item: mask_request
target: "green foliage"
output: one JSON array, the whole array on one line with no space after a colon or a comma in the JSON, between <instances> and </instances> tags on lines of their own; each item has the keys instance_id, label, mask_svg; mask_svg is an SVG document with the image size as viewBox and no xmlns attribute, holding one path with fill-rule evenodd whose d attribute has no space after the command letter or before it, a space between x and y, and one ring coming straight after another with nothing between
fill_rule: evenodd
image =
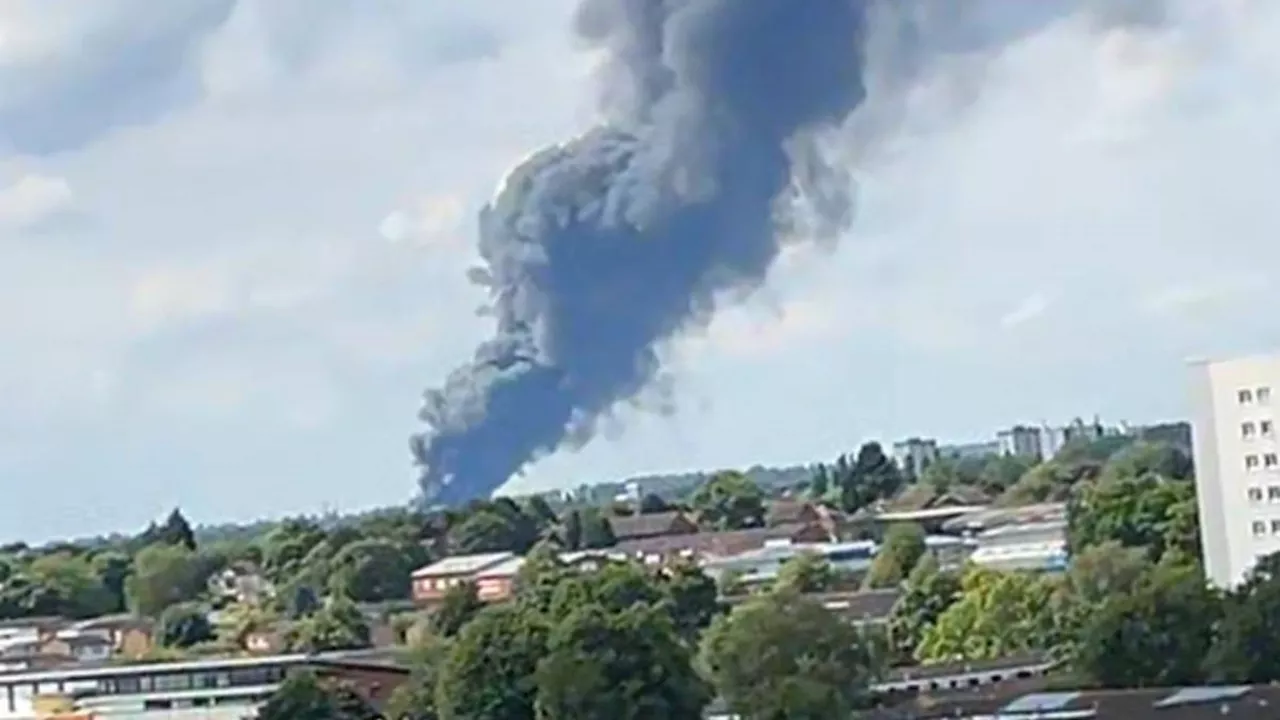
<instances>
[{"instance_id":1,"label":"green foliage","mask_svg":"<svg viewBox=\"0 0 1280 720\"><path fill-rule=\"evenodd\" d=\"M6 585L5 591L15 590L16 603L31 614L44 614L80 618L92 617L109 612L116 607L117 599L105 585L89 559L83 555L60 552L35 558L26 569L25 576L26 584L15 582Z\"/></svg>"},{"instance_id":2,"label":"green foliage","mask_svg":"<svg viewBox=\"0 0 1280 720\"><path fill-rule=\"evenodd\" d=\"M690 503L701 524L708 528L718 530L732 530L764 526L766 510L763 493L741 473L734 471L725 471L716 474L693 494Z\"/></svg>"},{"instance_id":3,"label":"green foliage","mask_svg":"<svg viewBox=\"0 0 1280 720\"><path fill-rule=\"evenodd\" d=\"M660 586L663 597L661 607L667 612L678 635L689 644L695 644L702 631L722 612L718 590L715 581L694 564L681 562L668 567L660 578Z\"/></svg>"},{"instance_id":4,"label":"green foliage","mask_svg":"<svg viewBox=\"0 0 1280 720\"><path fill-rule=\"evenodd\" d=\"M1239 587L1226 596L1223 611L1223 618L1217 629L1217 635L1205 665L1210 682L1240 684L1260 684L1280 681L1280 554L1272 554L1261 559Z\"/></svg>"},{"instance_id":5,"label":"green foliage","mask_svg":"<svg viewBox=\"0 0 1280 720\"><path fill-rule=\"evenodd\" d=\"M363 698L349 688L320 680L315 674L307 671L299 671L290 674L258 712L256 720L379 720L380 716Z\"/></svg>"},{"instance_id":6,"label":"green foliage","mask_svg":"<svg viewBox=\"0 0 1280 720\"><path fill-rule=\"evenodd\" d=\"M172 605L165 609L158 619L154 632L156 641L165 647L185 648L214 639L214 631L208 617L206 608L197 603L186 602Z\"/></svg>"},{"instance_id":7,"label":"green foliage","mask_svg":"<svg viewBox=\"0 0 1280 720\"><path fill-rule=\"evenodd\" d=\"M840 508L847 512L854 512L891 497L899 491L905 482L904 474L885 453L878 442L863 443L855 455L842 455L829 465L819 465L815 472L810 485L828 488L823 495L836 494Z\"/></svg>"},{"instance_id":8,"label":"green foliage","mask_svg":"<svg viewBox=\"0 0 1280 720\"><path fill-rule=\"evenodd\" d=\"M873 655L861 633L816 602L796 593L782 592L763 595L746 602L712 624L702 641L701 664L732 711L745 720L806 720L820 718L846 718L866 703L870 683L878 670L873 665Z\"/></svg>"},{"instance_id":9,"label":"green foliage","mask_svg":"<svg viewBox=\"0 0 1280 720\"><path fill-rule=\"evenodd\" d=\"M1073 667L1082 677L1095 684L1108 687L1140 687L1196 685L1204 681L1203 662L1213 644L1215 626L1221 616L1221 602L1206 586L1199 566L1165 561L1151 568L1134 592L1113 595L1090 612L1075 643Z\"/></svg>"},{"instance_id":10,"label":"green foliage","mask_svg":"<svg viewBox=\"0 0 1280 720\"><path fill-rule=\"evenodd\" d=\"M1142 548L1153 561L1172 551L1191 557L1199 556L1199 536L1196 521L1196 503L1193 483L1166 479L1152 474L1140 476L1114 476L1108 473L1096 481L1085 483L1074 495L1069 505L1069 546L1074 553L1111 540L1125 547Z\"/></svg>"},{"instance_id":11,"label":"green foliage","mask_svg":"<svg viewBox=\"0 0 1280 720\"><path fill-rule=\"evenodd\" d=\"M779 571L776 581L776 587L780 590L787 590L799 593L818 593L833 590L839 580L839 576L823 556L813 553L800 553L783 564Z\"/></svg>"},{"instance_id":12,"label":"green foliage","mask_svg":"<svg viewBox=\"0 0 1280 720\"><path fill-rule=\"evenodd\" d=\"M483 609L484 603L479 599L476 586L472 583L465 583L448 588L439 605L431 614L431 627L439 636L447 638L457 635L466 624Z\"/></svg>"},{"instance_id":13,"label":"green foliage","mask_svg":"<svg viewBox=\"0 0 1280 720\"><path fill-rule=\"evenodd\" d=\"M391 540L380 538L368 538L354 541L344 546L331 561L329 587L335 593L347 596L359 602L377 602L408 597L410 592L411 574L415 568L409 561L401 546Z\"/></svg>"},{"instance_id":14,"label":"green foliage","mask_svg":"<svg viewBox=\"0 0 1280 720\"><path fill-rule=\"evenodd\" d=\"M995 659L1042 649L1048 646L1055 627L1050 601L1055 589L1050 579L1029 573L1000 572L982 568L970 568L962 577L959 597L925 631L917 651L918 659L928 662Z\"/></svg>"},{"instance_id":15,"label":"green foliage","mask_svg":"<svg viewBox=\"0 0 1280 720\"><path fill-rule=\"evenodd\" d=\"M309 616L294 622L286 631L284 641L289 651L311 653L326 651L364 648L370 646L370 630L366 619L350 599L339 596L331 598L320 610Z\"/></svg>"},{"instance_id":16,"label":"green foliage","mask_svg":"<svg viewBox=\"0 0 1280 720\"><path fill-rule=\"evenodd\" d=\"M960 577L955 573L941 571L935 558L931 555L924 555L908 577L901 596L891 612L888 627L889 657L894 664L914 662L918 648L939 617L956 602L962 591Z\"/></svg>"},{"instance_id":17,"label":"green foliage","mask_svg":"<svg viewBox=\"0 0 1280 720\"><path fill-rule=\"evenodd\" d=\"M537 717L543 720L647 720L654 717L675 720L699 720L711 694L691 666L691 658L666 614L652 605L640 603L615 612L595 604L582 605L554 625L547 636L546 653L538 663L535 675Z\"/></svg>"},{"instance_id":18,"label":"green foliage","mask_svg":"<svg viewBox=\"0 0 1280 720\"><path fill-rule=\"evenodd\" d=\"M922 527L911 523L894 523L888 529L865 578L865 585L870 588L887 588L899 586L926 552L926 535Z\"/></svg>"},{"instance_id":19,"label":"green foliage","mask_svg":"<svg viewBox=\"0 0 1280 720\"><path fill-rule=\"evenodd\" d=\"M441 665L436 695L436 706L441 720L532 720L537 689L534 679L537 664L545 652L548 627L540 615L513 604L486 607L462 629Z\"/></svg>"},{"instance_id":20,"label":"green foliage","mask_svg":"<svg viewBox=\"0 0 1280 720\"><path fill-rule=\"evenodd\" d=\"M195 600L206 590L208 580L215 568L210 560L180 544L160 543L143 548L135 557L133 574L126 581L126 593L129 607L135 614L156 618L168 607L178 603Z\"/></svg>"}]
</instances>

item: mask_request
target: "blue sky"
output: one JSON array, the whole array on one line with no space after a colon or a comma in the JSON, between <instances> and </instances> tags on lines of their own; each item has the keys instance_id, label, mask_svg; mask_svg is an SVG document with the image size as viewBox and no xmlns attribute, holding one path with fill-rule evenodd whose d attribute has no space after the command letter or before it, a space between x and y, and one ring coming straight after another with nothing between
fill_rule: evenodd
<instances>
[{"instance_id":1,"label":"blue sky","mask_svg":"<svg viewBox=\"0 0 1280 720\"><path fill-rule=\"evenodd\" d=\"M510 166L539 146L581 131L594 121L593 59L578 52L567 30L574 2L356 0L10 0L0 6L0 505L0 537L35 539L136 528L175 505L208 522L402 502L415 485L406 444L422 390L437 383L488 331L473 311L484 300L464 277L474 260L472 219ZM981 438L1003 425L1094 414L1143 422L1185 413L1185 357L1276 348L1280 217L1280 5L1260 0L1166 0L1159 24L1115 26L1091 0L1054 0L1052 12L1014 40L1003 0L974 0L969 53L936 57L915 85L879 93L833 144L859 177L859 221L837 249L789 253L761 294L722 311L705 331L665 349L678 407L671 417L622 407L588 448L543 460L513 487L525 489L614 478L631 473L822 459L870 438L922 433L957 440ZM880 69L896 48L874 45L871 67Z\"/></svg>"}]
</instances>

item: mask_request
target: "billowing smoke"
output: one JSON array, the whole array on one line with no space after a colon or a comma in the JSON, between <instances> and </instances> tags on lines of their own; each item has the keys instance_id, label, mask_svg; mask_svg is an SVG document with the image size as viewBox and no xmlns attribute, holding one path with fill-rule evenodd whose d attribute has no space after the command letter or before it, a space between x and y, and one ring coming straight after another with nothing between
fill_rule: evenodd
<instances>
[{"instance_id":1,"label":"billowing smoke","mask_svg":"<svg viewBox=\"0 0 1280 720\"><path fill-rule=\"evenodd\" d=\"M472 274L490 292L497 333L437 389L427 392L421 416L428 429L410 443L422 471L422 491L428 503L453 504L489 494L537 457L591 437L594 423L616 403L640 393L659 371L658 344L706 320L723 291L758 286L777 257L797 188L814 201L804 204L819 229L838 230L848 222L851 206L846 175L825 163L810 141L815 132L842 122L864 97L860 52L865 9L859 0L587 0L578 8L577 33L606 56L605 125L560 146L545 148L513 171L479 220L479 253L486 267Z\"/></svg>"}]
</instances>

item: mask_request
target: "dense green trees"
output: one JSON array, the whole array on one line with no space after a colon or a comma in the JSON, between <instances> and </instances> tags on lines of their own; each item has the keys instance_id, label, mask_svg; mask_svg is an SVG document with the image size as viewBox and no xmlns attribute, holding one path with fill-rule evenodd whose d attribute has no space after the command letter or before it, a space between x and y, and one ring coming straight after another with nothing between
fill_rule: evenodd
<instances>
[{"instance_id":1,"label":"dense green trees","mask_svg":"<svg viewBox=\"0 0 1280 720\"><path fill-rule=\"evenodd\" d=\"M846 718L866 702L869 686L877 672L869 645L856 628L833 615L820 604L795 592L781 591L754 598L713 623L703 641L701 657L704 668L732 712L747 720L804 720L822 718Z\"/></svg>"},{"instance_id":2,"label":"dense green trees","mask_svg":"<svg viewBox=\"0 0 1280 720\"><path fill-rule=\"evenodd\" d=\"M921 527L912 523L895 523L889 527L866 576L865 583L869 588L886 588L898 586L912 570L926 552L926 535Z\"/></svg>"},{"instance_id":3,"label":"dense green trees","mask_svg":"<svg viewBox=\"0 0 1280 720\"><path fill-rule=\"evenodd\" d=\"M765 525L766 507L762 492L741 473L734 471L724 471L716 474L693 494L690 503L701 524L710 529L719 530L732 530Z\"/></svg>"}]
</instances>

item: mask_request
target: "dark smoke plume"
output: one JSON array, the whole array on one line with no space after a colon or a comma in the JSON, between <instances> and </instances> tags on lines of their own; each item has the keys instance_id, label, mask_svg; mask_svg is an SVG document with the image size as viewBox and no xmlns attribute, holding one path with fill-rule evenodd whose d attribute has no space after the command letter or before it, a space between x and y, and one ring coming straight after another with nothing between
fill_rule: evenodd
<instances>
[{"instance_id":1,"label":"dark smoke plume","mask_svg":"<svg viewBox=\"0 0 1280 720\"><path fill-rule=\"evenodd\" d=\"M604 106L611 118L607 125L560 146L544 149L512 172L498 195L479 217L479 252L487 267L472 276L489 289L497 334L475 351L474 360L450 374L442 389L427 391L421 417L428 429L411 441L427 503L452 505L490 494L531 461L562 446L584 443L598 419L619 401L636 396L659 372L658 344L706 320L723 290L758 287L776 258L785 233L787 200L799 190L822 227L835 231L848 222L851 206L846 175L827 165L806 141L814 131L840 123L864 98L861 47L865 9L863 0L587 0L578 8L577 34L608 57Z\"/></svg>"}]
</instances>

